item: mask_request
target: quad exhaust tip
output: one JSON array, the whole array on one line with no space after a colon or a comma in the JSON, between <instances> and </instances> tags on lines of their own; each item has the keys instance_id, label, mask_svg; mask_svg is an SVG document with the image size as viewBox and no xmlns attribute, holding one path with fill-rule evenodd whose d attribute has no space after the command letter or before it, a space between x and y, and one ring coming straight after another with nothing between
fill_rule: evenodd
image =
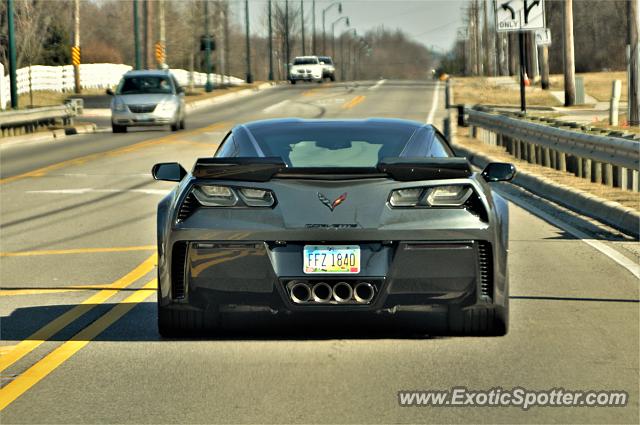
<instances>
[{"instance_id":1,"label":"quad exhaust tip","mask_svg":"<svg viewBox=\"0 0 640 425\"><path fill-rule=\"evenodd\" d=\"M304 303L308 302L312 297L310 286L304 283L299 282L292 285L290 292L292 300L296 303Z\"/></svg>"},{"instance_id":2,"label":"quad exhaust tip","mask_svg":"<svg viewBox=\"0 0 640 425\"><path fill-rule=\"evenodd\" d=\"M302 282L292 281L288 284L290 297L293 302L297 304L316 303L324 304L334 302L341 304L352 303L363 304L367 304L371 302L375 296L376 289L371 283L367 282L352 283L341 281L332 286L326 282L320 282L313 284Z\"/></svg>"},{"instance_id":3,"label":"quad exhaust tip","mask_svg":"<svg viewBox=\"0 0 640 425\"><path fill-rule=\"evenodd\" d=\"M367 282L361 282L355 286L353 293L354 295L354 299L359 303L369 303L373 299L375 295L375 291L374 286Z\"/></svg>"},{"instance_id":4,"label":"quad exhaust tip","mask_svg":"<svg viewBox=\"0 0 640 425\"><path fill-rule=\"evenodd\" d=\"M312 297L314 301L319 302L329 302L331 299L333 294L332 289L326 282L321 282L314 285L312 289Z\"/></svg>"},{"instance_id":5,"label":"quad exhaust tip","mask_svg":"<svg viewBox=\"0 0 640 425\"><path fill-rule=\"evenodd\" d=\"M339 303L344 303L348 302L352 299L353 295L353 288L346 282L338 282L333 288L333 298Z\"/></svg>"}]
</instances>

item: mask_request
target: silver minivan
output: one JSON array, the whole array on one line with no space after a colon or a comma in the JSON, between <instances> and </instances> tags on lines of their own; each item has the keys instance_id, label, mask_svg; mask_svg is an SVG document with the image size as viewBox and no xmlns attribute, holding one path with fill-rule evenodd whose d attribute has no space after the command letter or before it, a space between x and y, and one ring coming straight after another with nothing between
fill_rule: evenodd
<instances>
[{"instance_id":1,"label":"silver minivan","mask_svg":"<svg viewBox=\"0 0 640 425\"><path fill-rule=\"evenodd\" d=\"M170 125L172 131L177 131L185 128L185 111L184 90L178 83L174 76L167 70L143 70L139 71L131 71L124 74L115 92L108 88L107 93L113 97L111 101L112 129L114 133L121 133L126 132L128 127L137 126L153 126Z\"/></svg>"}]
</instances>

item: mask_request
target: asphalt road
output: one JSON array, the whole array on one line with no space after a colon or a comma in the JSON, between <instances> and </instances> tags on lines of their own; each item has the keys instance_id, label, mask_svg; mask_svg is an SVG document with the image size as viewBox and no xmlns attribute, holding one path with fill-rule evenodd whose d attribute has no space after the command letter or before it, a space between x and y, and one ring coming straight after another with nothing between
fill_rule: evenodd
<instances>
[{"instance_id":1,"label":"asphalt road","mask_svg":"<svg viewBox=\"0 0 640 425\"><path fill-rule=\"evenodd\" d=\"M0 333L0 423L277 423L425 423L639 423L639 281L630 270L638 260L638 244L508 186L497 188L512 198L510 230L511 330L505 338L441 338L364 328L354 334L330 327L321 333L303 334L284 329L201 340L162 340L157 333L155 319L155 205L172 184L152 181L148 172L155 162L178 161L189 168L197 157L210 156L225 133L236 123L271 117L399 117L442 124L443 89L431 82L382 82L284 86L189 115L187 131L145 130L116 135L106 132L71 137L62 141L0 147ZM444 390L462 386L477 390L521 387L533 390L624 390L630 395L627 407L534 407L525 411L517 407L399 407L397 393L401 390Z\"/></svg>"}]
</instances>

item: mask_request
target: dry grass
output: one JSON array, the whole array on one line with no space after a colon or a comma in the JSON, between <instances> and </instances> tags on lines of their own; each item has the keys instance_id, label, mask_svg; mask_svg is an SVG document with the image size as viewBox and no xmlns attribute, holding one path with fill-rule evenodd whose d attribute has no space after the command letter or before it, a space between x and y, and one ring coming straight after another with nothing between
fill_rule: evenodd
<instances>
[{"instance_id":1,"label":"dry grass","mask_svg":"<svg viewBox=\"0 0 640 425\"><path fill-rule=\"evenodd\" d=\"M612 92L612 82L615 80L621 80L622 85L621 94L621 102L627 102L627 75L623 70L618 72L603 72L581 73L576 75L584 77L585 92L599 101L606 102L610 100ZM564 81L561 73L550 76L551 85L553 90L564 90Z\"/></svg>"},{"instance_id":2,"label":"dry grass","mask_svg":"<svg viewBox=\"0 0 640 425\"><path fill-rule=\"evenodd\" d=\"M577 177L570 173L563 172L550 168L531 163L517 159L506 152L504 147L485 144L476 139L469 137L468 129L462 128L458 128L458 134L454 142L476 152L486 154L501 161L514 163L517 169L541 176L563 185L576 188L592 194L601 198L618 202L623 205L634 209L640 212L640 194L615 188L610 187L600 184L593 183L585 179Z\"/></svg>"},{"instance_id":3,"label":"dry grass","mask_svg":"<svg viewBox=\"0 0 640 425\"><path fill-rule=\"evenodd\" d=\"M520 94L519 89L516 85L512 88L494 84L489 79L482 77L457 77L451 81L454 83L454 103L477 104L504 105L520 105ZM526 93L528 105L543 106L561 106L559 102L548 91L544 91L539 88L529 87Z\"/></svg>"},{"instance_id":4,"label":"dry grass","mask_svg":"<svg viewBox=\"0 0 640 425\"><path fill-rule=\"evenodd\" d=\"M63 104L65 99L74 96L70 93L66 92L67 93L52 91L35 91L31 93L25 93L18 96L18 104L20 109L24 109L34 107L53 106ZM104 90L92 89L85 89L82 94L97 95L104 94Z\"/></svg>"}]
</instances>

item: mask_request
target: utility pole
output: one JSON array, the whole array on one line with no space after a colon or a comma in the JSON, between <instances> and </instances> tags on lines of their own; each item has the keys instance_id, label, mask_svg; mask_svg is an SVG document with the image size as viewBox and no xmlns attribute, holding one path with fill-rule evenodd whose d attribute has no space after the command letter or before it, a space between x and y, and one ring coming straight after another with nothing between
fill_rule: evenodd
<instances>
[{"instance_id":1,"label":"utility pole","mask_svg":"<svg viewBox=\"0 0 640 425\"><path fill-rule=\"evenodd\" d=\"M301 20L301 33L302 51L302 55L304 56L306 55L305 38L304 23L305 25L304 16L304 4L303 0L300 0Z\"/></svg>"},{"instance_id":2,"label":"utility pole","mask_svg":"<svg viewBox=\"0 0 640 425\"><path fill-rule=\"evenodd\" d=\"M159 31L159 41L156 47L156 57L158 64L158 69L164 69L166 62L166 50L165 17L165 0L158 0L158 9Z\"/></svg>"},{"instance_id":3,"label":"utility pole","mask_svg":"<svg viewBox=\"0 0 640 425\"><path fill-rule=\"evenodd\" d=\"M565 106L573 106L576 100L575 83L574 41L573 34L573 0L564 0L563 23L563 35L564 57L564 70Z\"/></svg>"},{"instance_id":4,"label":"utility pole","mask_svg":"<svg viewBox=\"0 0 640 425\"><path fill-rule=\"evenodd\" d=\"M140 71L141 67L140 37L139 30L139 0L133 0L133 23L134 39L135 61L135 69Z\"/></svg>"},{"instance_id":5,"label":"utility pole","mask_svg":"<svg viewBox=\"0 0 640 425\"><path fill-rule=\"evenodd\" d=\"M211 92L213 89L212 77L211 48L211 38L209 24L209 0L204 0L204 15L205 51L205 63L207 76L205 86L205 92Z\"/></svg>"},{"instance_id":6,"label":"utility pole","mask_svg":"<svg viewBox=\"0 0 640 425\"><path fill-rule=\"evenodd\" d=\"M540 60L541 61L540 65L541 71L541 86L543 90L547 90L550 88L549 73L549 52L548 45L543 45L538 47Z\"/></svg>"},{"instance_id":7,"label":"utility pole","mask_svg":"<svg viewBox=\"0 0 640 425\"><path fill-rule=\"evenodd\" d=\"M268 81L274 81L273 66L273 45L272 22L272 4L271 0L268 0L268 35L269 41L268 39L269 59L269 66Z\"/></svg>"},{"instance_id":8,"label":"utility pole","mask_svg":"<svg viewBox=\"0 0 640 425\"><path fill-rule=\"evenodd\" d=\"M74 71L75 93L81 93L80 68L80 0L75 0L74 15L74 47L72 50L72 58L74 67Z\"/></svg>"},{"instance_id":9,"label":"utility pole","mask_svg":"<svg viewBox=\"0 0 640 425\"><path fill-rule=\"evenodd\" d=\"M14 29L14 0L7 0L7 15L8 37L9 68L10 84L11 106L13 109L17 109L19 105L18 104L16 64L15 32Z\"/></svg>"},{"instance_id":10,"label":"utility pole","mask_svg":"<svg viewBox=\"0 0 640 425\"><path fill-rule=\"evenodd\" d=\"M474 0L474 20L475 40L475 44L476 60L478 71L478 75L484 75L484 70L482 57L482 43L480 25L480 21L479 0Z\"/></svg>"},{"instance_id":11,"label":"utility pole","mask_svg":"<svg viewBox=\"0 0 640 425\"><path fill-rule=\"evenodd\" d=\"M249 84L253 83L253 79L251 71L251 61L250 38L250 30L249 7L249 1L245 0L245 16L246 38L246 82Z\"/></svg>"},{"instance_id":12,"label":"utility pole","mask_svg":"<svg viewBox=\"0 0 640 425\"><path fill-rule=\"evenodd\" d=\"M317 50L316 39L316 9L315 0L313 0L312 3L312 54L316 55L318 54Z\"/></svg>"},{"instance_id":13,"label":"utility pole","mask_svg":"<svg viewBox=\"0 0 640 425\"><path fill-rule=\"evenodd\" d=\"M286 75L286 79L288 79L289 75L290 48L289 39L289 17L288 0L285 0L285 59Z\"/></svg>"},{"instance_id":14,"label":"utility pole","mask_svg":"<svg viewBox=\"0 0 640 425\"><path fill-rule=\"evenodd\" d=\"M231 83L230 76L230 63L229 59L230 55L230 48L229 25L229 21L228 17L229 13L229 7L227 2L225 0L224 5L224 53L225 73L227 76L227 83L229 84Z\"/></svg>"},{"instance_id":15,"label":"utility pole","mask_svg":"<svg viewBox=\"0 0 640 425\"><path fill-rule=\"evenodd\" d=\"M487 73L487 75L492 76L494 75L493 66L493 60L492 58L494 49L491 48L489 33L488 19L487 2L486 0L482 0L483 10L483 38L484 68Z\"/></svg>"},{"instance_id":16,"label":"utility pole","mask_svg":"<svg viewBox=\"0 0 640 425\"><path fill-rule=\"evenodd\" d=\"M638 0L628 0L627 6L628 28L627 34L629 47L628 48L629 58L628 65L629 69L628 84L628 121L631 126L640 126L640 102L639 94L640 76L638 75L640 63L640 55L638 37Z\"/></svg>"},{"instance_id":17,"label":"utility pole","mask_svg":"<svg viewBox=\"0 0 640 425\"><path fill-rule=\"evenodd\" d=\"M144 69L150 69L154 60L153 57L153 35L152 14L153 4L151 0L144 0L143 6L144 24Z\"/></svg>"}]
</instances>

